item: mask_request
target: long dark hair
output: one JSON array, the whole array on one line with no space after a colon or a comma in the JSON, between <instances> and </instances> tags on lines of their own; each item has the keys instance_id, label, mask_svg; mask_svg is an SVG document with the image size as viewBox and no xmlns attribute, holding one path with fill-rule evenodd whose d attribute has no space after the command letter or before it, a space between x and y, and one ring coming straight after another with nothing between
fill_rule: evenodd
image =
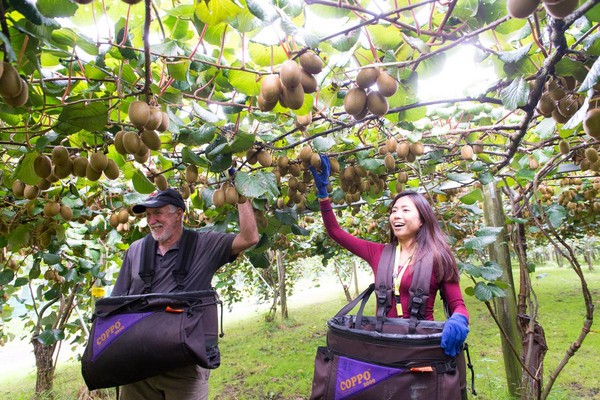
<instances>
[{"instance_id":1,"label":"long dark hair","mask_svg":"<svg viewBox=\"0 0 600 400\"><path fill-rule=\"evenodd\" d=\"M415 259L420 259L420 255L430 253L433 257L435 275L438 282L446 281L455 282L459 281L459 275L456 261L446 240L446 237L439 226L435 215L431 206L423 195L411 190L406 190L397 194L390 205L390 212L397 200L403 197L407 197L414 203L419 214L422 225L419 229L416 235L417 253ZM390 242L394 244L398 242L390 225Z\"/></svg>"}]
</instances>

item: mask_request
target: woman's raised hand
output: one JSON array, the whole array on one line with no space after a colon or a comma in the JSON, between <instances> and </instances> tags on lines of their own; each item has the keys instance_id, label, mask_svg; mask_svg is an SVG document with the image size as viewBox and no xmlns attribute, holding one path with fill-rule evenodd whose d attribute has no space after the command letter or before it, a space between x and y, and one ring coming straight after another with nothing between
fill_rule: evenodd
<instances>
[{"instance_id":1,"label":"woman's raised hand","mask_svg":"<svg viewBox=\"0 0 600 400\"><path fill-rule=\"evenodd\" d=\"M317 169L311 165L309 168L313 176L317 190L317 198L326 198L330 196L327 190L327 187L329 183L330 169L330 163L329 159L327 155L320 154L321 164L319 172Z\"/></svg>"}]
</instances>

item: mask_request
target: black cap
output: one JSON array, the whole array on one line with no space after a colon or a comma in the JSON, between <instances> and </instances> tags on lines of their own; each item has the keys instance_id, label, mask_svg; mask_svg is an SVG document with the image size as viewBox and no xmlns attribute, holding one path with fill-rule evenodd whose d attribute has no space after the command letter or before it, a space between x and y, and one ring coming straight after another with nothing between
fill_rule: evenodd
<instances>
[{"instance_id":1,"label":"black cap","mask_svg":"<svg viewBox=\"0 0 600 400\"><path fill-rule=\"evenodd\" d=\"M169 204L177 206L185 211L186 207L185 203L181 195L177 190L171 188L167 188L169 189L156 191L152 193L147 197L143 203L137 204L132 207L132 212L139 214L145 212L147 208L159 208Z\"/></svg>"}]
</instances>

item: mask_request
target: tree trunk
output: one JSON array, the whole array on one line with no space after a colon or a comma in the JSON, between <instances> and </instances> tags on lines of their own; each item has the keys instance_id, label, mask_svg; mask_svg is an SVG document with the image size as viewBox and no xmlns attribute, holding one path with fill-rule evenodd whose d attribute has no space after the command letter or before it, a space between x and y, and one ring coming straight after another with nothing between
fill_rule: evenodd
<instances>
[{"instance_id":1,"label":"tree trunk","mask_svg":"<svg viewBox=\"0 0 600 400\"><path fill-rule=\"evenodd\" d=\"M36 375L36 381L35 398L54 399L53 388L53 381L55 369L52 358L54 351L55 345L46 346L34 339L33 343L37 374Z\"/></svg>"},{"instance_id":2,"label":"tree trunk","mask_svg":"<svg viewBox=\"0 0 600 400\"><path fill-rule=\"evenodd\" d=\"M277 263L279 287L279 293L281 308L281 314L283 319L289 319L288 313L287 302L286 290L285 277L285 269L282 258L282 252L279 250L277 250Z\"/></svg>"},{"instance_id":3,"label":"tree trunk","mask_svg":"<svg viewBox=\"0 0 600 400\"><path fill-rule=\"evenodd\" d=\"M495 243L489 245L489 255L491 260L499 264L503 270L503 274L500 280L507 284L506 294L505 298L494 298L494 302L499 324L502 331L501 340L507 383L510 394L516 397L520 396L520 392L522 369L518 358L521 351L521 338L517 326L517 313L515 287L512 273L507 232L500 194L494 182L483 186L484 202L484 219L487 226L504 228ZM518 353L514 354L511 344Z\"/></svg>"}]
</instances>

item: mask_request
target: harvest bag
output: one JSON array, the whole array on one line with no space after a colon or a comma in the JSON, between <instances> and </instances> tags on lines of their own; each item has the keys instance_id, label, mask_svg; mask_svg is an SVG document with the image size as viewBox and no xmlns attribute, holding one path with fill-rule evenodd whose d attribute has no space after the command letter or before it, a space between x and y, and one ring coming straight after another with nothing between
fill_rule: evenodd
<instances>
[{"instance_id":1,"label":"harvest bag","mask_svg":"<svg viewBox=\"0 0 600 400\"><path fill-rule=\"evenodd\" d=\"M150 293L155 263L156 243L150 234L144 239L140 260L140 276L145 283L144 294L110 297L101 299L96 302L91 333L82 358L82 374L87 385L90 390L128 384L178 368L195 364L212 370L220 365L220 355L218 345L218 314L217 305L222 305L215 290L183 292L185 278L194 255L196 233L185 229L179 246L187 250L179 252L172 274L177 284L177 291L172 293Z\"/></svg>"},{"instance_id":2,"label":"harvest bag","mask_svg":"<svg viewBox=\"0 0 600 400\"><path fill-rule=\"evenodd\" d=\"M427 301L432 267L431 256L426 256L416 263L411 291L411 319L385 317L391 305L392 287L385 276L390 270L394 253L393 247L387 245L381 257L375 284L371 284L366 290L328 321L327 347L319 347L316 356L311 400L365 400L384 399L395 400L412 399L433 400L437 399L456 400L466 399L466 371L463 351L456 357L447 356L440 346L444 322L423 320ZM374 291L377 296L377 317L363 315L364 308ZM359 304L357 315L347 315Z\"/></svg>"},{"instance_id":3,"label":"harvest bag","mask_svg":"<svg viewBox=\"0 0 600 400\"><path fill-rule=\"evenodd\" d=\"M217 305L220 301L213 290L195 292L135 295L103 298L97 301L90 338L82 358L82 375L90 390L118 386L135 382L173 369L195 364L211 369L217 368L220 364L220 355L218 345Z\"/></svg>"}]
</instances>

